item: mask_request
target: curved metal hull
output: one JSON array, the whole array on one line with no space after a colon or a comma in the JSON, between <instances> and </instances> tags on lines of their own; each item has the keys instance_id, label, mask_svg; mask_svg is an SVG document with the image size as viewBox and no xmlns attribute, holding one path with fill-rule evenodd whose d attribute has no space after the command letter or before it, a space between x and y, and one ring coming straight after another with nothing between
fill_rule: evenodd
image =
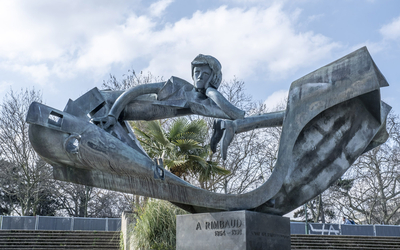
<instances>
[{"instance_id":1,"label":"curved metal hull","mask_svg":"<svg viewBox=\"0 0 400 250\"><path fill-rule=\"evenodd\" d=\"M269 179L260 187L248 193L236 195L214 193L195 187L166 171L146 155L127 126L118 123L112 131L105 131L89 121L88 116L107 114L110 107L105 100L116 98L119 94L100 92L96 88L74 102L70 101L64 112L59 111L38 103L32 103L26 120L30 123L30 139L35 150L54 167L55 178L76 183L168 200L190 212L200 212L238 210L246 209L281 215L291 211L322 192L341 176L362 153L386 141L385 121L390 107L380 101L379 88L388 84L375 65L365 47L292 83L289 93L288 104L283 124L277 163ZM129 106L124 112L125 117L134 117L134 107ZM85 101L90 96L91 102Z\"/></svg>"}]
</instances>

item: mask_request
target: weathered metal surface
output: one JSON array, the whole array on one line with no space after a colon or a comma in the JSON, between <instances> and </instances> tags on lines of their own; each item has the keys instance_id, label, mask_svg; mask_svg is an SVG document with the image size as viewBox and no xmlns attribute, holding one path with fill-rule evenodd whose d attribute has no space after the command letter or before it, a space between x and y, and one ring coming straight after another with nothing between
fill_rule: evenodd
<instances>
[{"instance_id":1,"label":"weathered metal surface","mask_svg":"<svg viewBox=\"0 0 400 250\"><path fill-rule=\"evenodd\" d=\"M232 212L205 213L199 214L177 215L177 229L176 250L182 250L191 249L195 250L210 249L251 250L275 249L284 250L291 250L290 225L290 220L289 218L250 211L236 211Z\"/></svg>"},{"instance_id":2,"label":"weathered metal surface","mask_svg":"<svg viewBox=\"0 0 400 250\"><path fill-rule=\"evenodd\" d=\"M252 210L280 215L288 212L321 193L347 170L362 153L384 142L387 138L385 127L385 121L390 108L380 100L379 88L388 85L385 79L364 47L293 82L289 91L287 111L242 118L241 110L233 109L216 91L198 90L184 80L174 77L165 83L150 84L124 93L120 91L99 91L95 88L76 100L70 100L63 112L38 103L32 103L27 118L30 125L30 139L35 150L48 162L54 166L54 175L56 179L168 200L190 212L208 212L217 211ZM238 195L213 193L193 186L167 171L162 172L156 163L147 156L124 120L135 119L147 120L174 117L189 114L196 114L232 120L229 124L235 124L234 133L244 132L259 127L282 125L282 131L277 162L270 178L260 187L250 192ZM199 81L201 86L207 85L206 81Z\"/></svg>"}]
</instances>

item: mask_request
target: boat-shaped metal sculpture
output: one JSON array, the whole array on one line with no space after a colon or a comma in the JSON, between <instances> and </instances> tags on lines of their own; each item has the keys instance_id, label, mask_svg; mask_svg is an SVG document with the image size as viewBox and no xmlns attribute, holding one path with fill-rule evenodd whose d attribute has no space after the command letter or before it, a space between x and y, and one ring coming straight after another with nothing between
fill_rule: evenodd
<instances>
[{"instance_id":1,"label":"boat-shaped metal sculpture","mask_svg":"<svg viewBox=\"0 0 400 250\"><path fill-rule=\"evenodd\" d=\"M55 179L167 200L192 213L220 211L249 210L281 215L291 211L321 193L339 178L361 154L385 142L387 138L385 123L390 107L381 101L380 88L389 85L364 47L293 82L289 91L287 110L269 115L282 124L282 131L277 162L269 179L261 186L250 192L242 194L220 194L201 189L182 180L163 168L161 160L151 159L141 147L125 120L136 119L138 115L137 110L142 110L147 120L190 114L194 112L182 103L182 109L172 112L167 110L153 115L145 109L137 109L141 105L150 108L156 105L162 108L164 104L158 99L154 101L142 100L139 96L126 104L119 117L119 121L110 128L103 129L101 124L96 124L96 118L106 116L113 109L113 105L123 93L122 91L99 91L96 87L74 101L70 100L63 112L39 103L32 103L26 120L30 123L29 134L32 145L39 155L53 166ZM209 116L228 118L216 112ZM178 100L169 101L171 105L181 105ZM215 105L213 101L205 100L211 105Z\"/></svg>"}]
</instances>

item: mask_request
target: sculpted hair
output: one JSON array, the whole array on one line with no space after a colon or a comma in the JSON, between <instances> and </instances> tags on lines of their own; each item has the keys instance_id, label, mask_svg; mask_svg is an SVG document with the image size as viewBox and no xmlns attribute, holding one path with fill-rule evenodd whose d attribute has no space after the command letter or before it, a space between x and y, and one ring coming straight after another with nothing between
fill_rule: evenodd
<instances>
[{"instance_id":1,"label":"sculpted hair","mask_svg":"<svg viewBox=\"0 0 400 250\"><path fill-rule=\"evenodd\" d=\"M211 69L214 75L213 76L212 80L210 81L210 85L216 89L220 86L222 79L222 74L221 69L222 67L220 63L215 57L208 55L199 54L192 62L191 65L192 78L193 78L194 72L194 67L204 65L208 65Z\"/></svg>"}]
</instances>

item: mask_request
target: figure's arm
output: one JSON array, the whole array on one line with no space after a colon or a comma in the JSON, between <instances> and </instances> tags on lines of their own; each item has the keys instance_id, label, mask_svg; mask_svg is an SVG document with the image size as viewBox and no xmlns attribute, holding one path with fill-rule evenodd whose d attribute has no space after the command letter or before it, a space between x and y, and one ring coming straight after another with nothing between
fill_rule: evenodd
<instances>
[{"instance_id":1,"label":"figure's arm","mask_svg":"<svg viewBox=\"0 0 400 250\"><path fill-rule=\"evenodd\" d=\"M214 88L213 87L209 87L206 91L206 96L210 98L212 100L220 107L222 111L228 115L232 120L240 119L244 119L245 111L239 109L233 105L218 91Z\"/></svg>"},{"instance_id":2,"label":"figure's arm","mask_svg":"<svg viewBox=\"0 0 400 250\"><path fill-rule=\"evenodd\" d=\"M139 85L129 89L129 90L125 91L121 96L119 96L113 105L108 115L118 119L118 118L122 111L128 103L139 96L147 94L153 94L153 93L157 94L163 86L164 86L165 82L161 82L159 83L155 83Z\"/></svg>"},{"instance_id":3,"label":"figure's arm","mask_svg":"<svg viewBox=\"0 0 400 250\"><path fill-rule=\"evenodd\" d=\"M159 83L155 83L139 85L129 89L122 94L117 99L114 103L107 117L103 118L100 118L100 121L104 119L106 123L102 128L106 129L114 125L118 119L122 111L129 102L142 95L149 94L158 93L163 86L164 86L165 82L161 82Z\"/></svg>"}]
</instances>

